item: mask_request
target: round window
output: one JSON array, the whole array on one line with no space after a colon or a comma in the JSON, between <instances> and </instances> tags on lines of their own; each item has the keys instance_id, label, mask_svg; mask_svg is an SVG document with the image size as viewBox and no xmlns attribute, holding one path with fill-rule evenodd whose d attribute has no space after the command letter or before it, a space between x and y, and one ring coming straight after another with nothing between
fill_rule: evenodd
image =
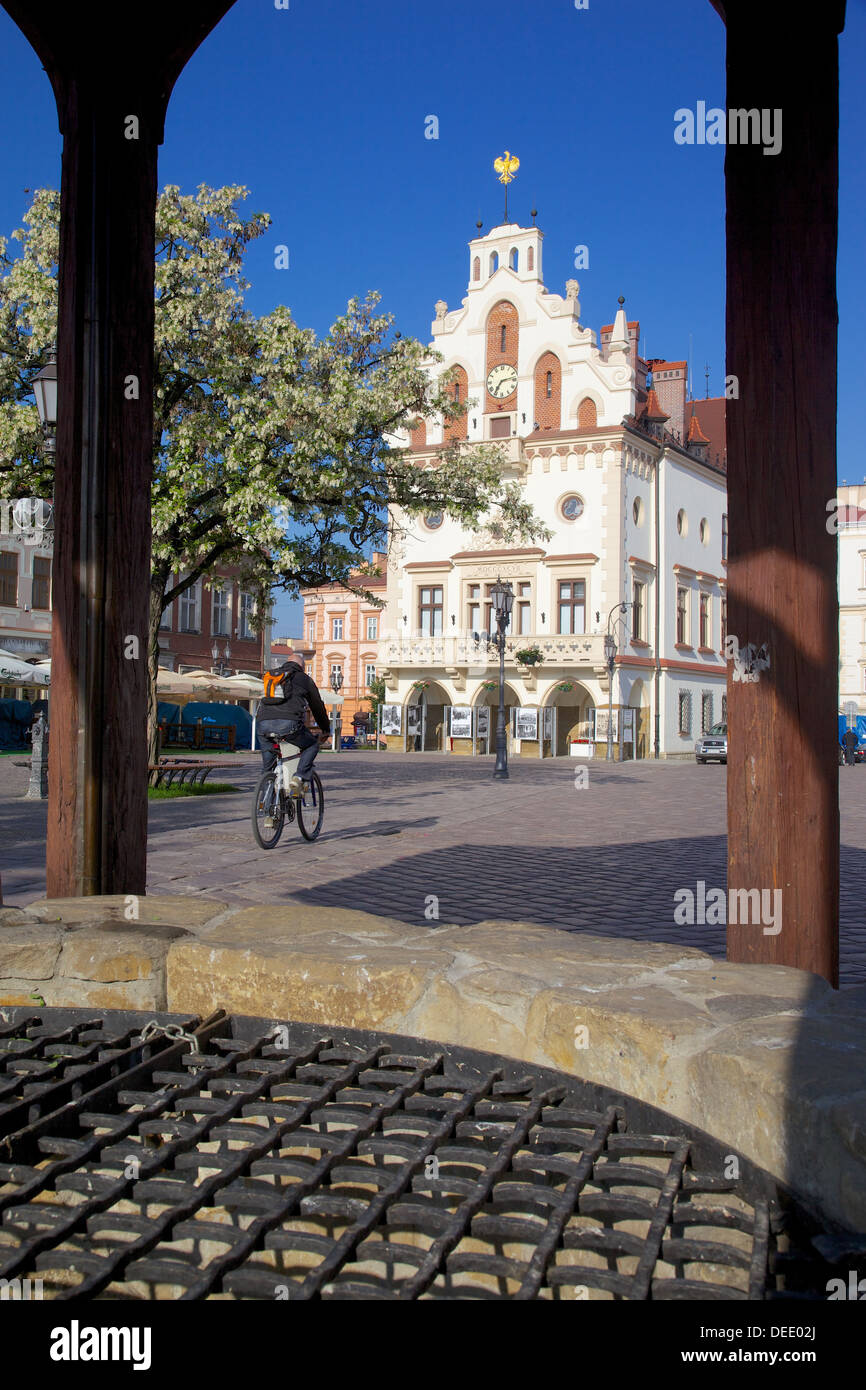
<instances>
[{"instance_id":1,"label":"round window","mask_svg":"<svg viewBox=\"0 0 866 1390\"><path fill-rule=\"evenodd\" d=\"M443 514L439 512L426 515L424 518L424 524L429 529L434 530L440 527L443 521Z\"/></svg>"},{"instance_id":2,"label":"round window","mask_svg":"<svg viewBox=\"0 0 866 1390\"><path fill-rule=\"evenodd\" d=\"M686 513L683 509L680 509L677 515L677 531L680 536L686 536L688 532L688 525Z\"/></svg>"},{"instance_id":3,"label":"round window","mask_svg":"<svg viewBox=\"0 0 866 1390\"><path fill-rule=\"evenodd\" d=\"M635 524L639 526L643 524L644 516L644 505L642 499L636 498L633 504L633 516Z\"/></svg>"},{"instance_id":4,"label":"round window","mask_svg":"<svg viewBox=\"0 0 866 1390\"><path fill-rule=\"evenodd\" d=\"M699 532L701 541L706 547L709 543L710 537L710 530L708 520L704 517L700 523Z\"/></svg>"},{"instance_id":5,"label":"round window","mask_svg":"<svg viewBox=\"0 0 866 1390\"><path fill-rule=\"evenodd\" d=\"M570 495L563 499L560 509L564 519L571 521L577 520L582 514L584 510L584 504L582 499L576 495Z\"/></svg>"}]
</instances>

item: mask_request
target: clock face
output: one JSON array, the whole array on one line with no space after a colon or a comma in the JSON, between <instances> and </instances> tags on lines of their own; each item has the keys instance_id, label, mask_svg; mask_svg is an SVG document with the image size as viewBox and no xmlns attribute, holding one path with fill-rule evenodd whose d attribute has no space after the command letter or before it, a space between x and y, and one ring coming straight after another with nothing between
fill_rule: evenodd
<instances>
[{"instance_id":1,"label":"clock face","mask_svg":"<svg viewBox=\"0 0 866 1390\"><path fill-rule=\"evenodd\" d=\"M514 367L507 364L500 364L491 369L487 377L487 389L490 395L498 399L503 399L512 394L516 390L518 378Z\"/></svg>"}]
</instances>

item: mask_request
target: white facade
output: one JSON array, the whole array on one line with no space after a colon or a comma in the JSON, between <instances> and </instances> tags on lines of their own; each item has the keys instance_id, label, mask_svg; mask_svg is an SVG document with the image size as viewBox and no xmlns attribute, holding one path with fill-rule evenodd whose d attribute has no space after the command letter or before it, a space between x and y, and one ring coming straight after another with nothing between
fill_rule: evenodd
<instances>
[{"instance_id":1,"label":"white facade","mask_svg":"<svg viewBox=\"0 0 866 1390\"><path fill-rule=\"evenodd\" d=\"M28 504L11 504L0 499L0 647L26 661L49 658L51 654L51 565L53 554L53 530L30 525L34 515L20 510ZM38 699L45 693L37 685L0 685L0 698ZM43 509L36 518L47 515L47 504L38 502L37 507Z\"/></svg>"},{"instance_id":2,"label":"white facade","mask_svg":"<svg viewBox=\"0 0 866 1390\"><path fill-rule=\"evenodd\" d=\"M512 750L533 756L594 754L609 697L604 641L609 623L618 645L611 706L635 710L624 753L652 757L657 731L660 756L690 756L703 722L722 719L726 672L722 654L724 474L704 461L701 445L685 448L663 432L663 413L644 419L646 365L636 354L637 329L619 305L608 349L603 352L592 329L581 325L577 281L568 281L564 297L546 291L541 276L542 232L508 223L469 243L469 291L457 311L439 301L431 346L444 355L438 372L459 368L458 388L471 401L465 423L466 449L478 441L501 440L507 476L518 479L535 511L553 534L545 543L501 545L487 531L467 532L446 516L413 521L395 517L388 571L388 629L378 652L388 700L401 709L401 732L390 745L477 753L492 750L493 715L476 714L498 703L498 657L488 651L486 590L499 576L511 582L515 599L506 652L506 704L512 709L535 710L539 737L516 740L517 715L511 714ZM446 436L441 422L428 423L425 436L411 435L419 466L432 466ZM516 652L538 646L544 661L531 669L516 660ZM686 630L677 641L677 588L683 589ZM450 743L451 706L457 708L458 736ZM468 706L472 709L472 737L465 736ZM533 716L525 715L522 732L532 731ZM682 694L691 697L684 721ZM624 616L611 609L630 604Z\"/></svg>"},{"instance_id":3,"label":"white facade","mask_svg":"<svg viewBox=\"0 0 866 1390\"><path fill-rule=\"evenodd\" d=\"M839 688L840 710L847 701L856 701L860 713L866 713L866 483L856 485L842 485L837 490L839 631L839 655L840 675Z\"/></svg>"}]
</instances>

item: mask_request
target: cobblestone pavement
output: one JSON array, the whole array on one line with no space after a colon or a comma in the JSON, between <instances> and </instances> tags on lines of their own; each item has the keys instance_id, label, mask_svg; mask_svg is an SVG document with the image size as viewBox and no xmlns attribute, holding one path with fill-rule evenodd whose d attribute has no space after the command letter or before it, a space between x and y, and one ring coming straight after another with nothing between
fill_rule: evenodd
<instances>
[{"instance_id":1,"label":"cobblestone pavement","mask_svg":"<svg viewBox=\"0 0 866 1390\"><path fill-rule=\"evenodd\" d=\"M718 765L512 760L508 782L492 780L493 759L367 753L321 754L317 763L326 788L326 820L319 840L305 843L292 824L273 851L258 850L248 821L252 789L261 766L257 755L239 755L244 766L228 775L239 794L151 803L148 892L207 894L238 904L294 902L357 908L429 926L500 918L538 922L557 928L690 944L723 958L725 927L674 923L675 891L682 888L726 887L725 768ZM0 867L5 901L24 904L44 894L44 804L22 800L29 774L10 757L0 759ZM842 825L841 985L866 984L866 930L862 906L866 884L866 767L839 770ZM588 771L588 787L575 786L578 767Z\"/></svg>"}]
</instances>

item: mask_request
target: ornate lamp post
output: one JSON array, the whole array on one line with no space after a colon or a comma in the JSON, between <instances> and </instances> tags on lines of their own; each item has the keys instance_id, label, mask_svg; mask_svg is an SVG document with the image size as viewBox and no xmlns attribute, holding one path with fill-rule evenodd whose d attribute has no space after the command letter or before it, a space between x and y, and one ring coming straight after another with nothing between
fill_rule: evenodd
<instances>
[{"instance_id":1,"label":"ornate lamp post","mask_svg":"<svg viewBox=\"0 0 866 1390\"><path fill-rule=\"evenodd\" d=\"M228 642L226 642L223 652L223 659L221 660L218 644L215 640L211 649L214 673L218 675L227 675L230 670L230 660L231 650Z\"/></svg>"},{"instance_id":2,"label":"ornate lamp post","mask_svg":"<svg viewBox=\"0 0 866 1390\"><path fill-rule=\"evenodd\" d=\"M335 705L334 724L334 751L339 753L341 746L341 705ZM332 672L331 687L334 693L338 695L343 685L343 676L342 669L338 667Z\"/></svg>"},{"instance_id":3,"label":"ornate lamp post","mask_svg":"<svg viewBox=\"0 0 866 1390\"><path fill-rule=\"evenodd\" d=\"M57 395L58 396L56 347L52 345L48 350L48 362L33 378L32 386L44 438L44 452L52 460L56 452Z\"/></svg>"},{"instance_id":4,"label":"ornate lamp post","mask_svg":"<svg viewBox=\"0 0 866 1390\"><path fill-rule=\"evenodd\" d=\"M496 738L496 759L493 776L502 779L508 779L507 750L505 712L505 679L504 675L505 633L510 620L514 596L510 583L505 583L497 576L497 581L491 588L490 594L497 623L497 632L492 640L499 653L499 699Z\"/></svg>"},{"instance_id":5,"label":"ornate lamp post","mask_svg":"<svg viewBox=\"0 0 866 1390\"><path fill-rule=\"evenodd\" d=\"M609 699L606 761L613 761L612 708L613 684L617 647L616 640L611 630L611 623L614 613L619 612L620 616L614 623L614 627L622 621L627 609L634 605L630 600L613 605L609 612L607 626L607 632L604 639L604 653L609 675Z\"/></svg>"}]
</instances>

